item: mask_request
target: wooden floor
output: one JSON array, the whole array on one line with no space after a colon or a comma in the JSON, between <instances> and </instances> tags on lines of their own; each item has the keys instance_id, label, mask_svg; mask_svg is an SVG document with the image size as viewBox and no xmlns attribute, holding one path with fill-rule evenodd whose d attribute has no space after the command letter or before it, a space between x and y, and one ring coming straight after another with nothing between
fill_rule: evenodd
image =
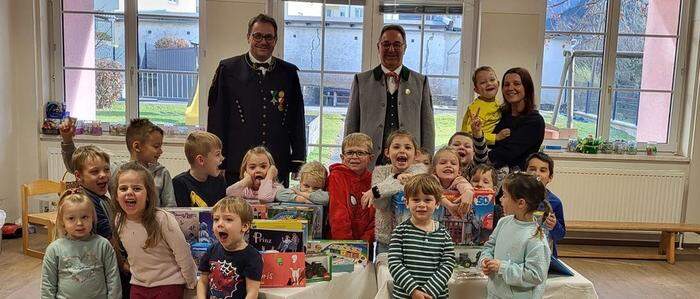
<instances>
[{"instance_id":1,"label":"wooden floor","mask_svg":"<svg viewBox=\"0 0 700 299\"><path fill-rule=\"evenodd\" d=\"M568 258L564 261L593 282L599 298L700 298L700 250L696 247L678 251L677 263L673 266L663 261L646 261L602 259ZM39 298L41 271L41 260L22 255L21 238L11 240L2 240L2 252L0 256L0 298ZM655 248L614 247L571 245L561 245L559 250L577 251L582 250L598 251L605 250L618 250L648 252L654 252ZM31 242L35 248L43 243L44 234L32 234Z\"/></svg>"}]
</instances>

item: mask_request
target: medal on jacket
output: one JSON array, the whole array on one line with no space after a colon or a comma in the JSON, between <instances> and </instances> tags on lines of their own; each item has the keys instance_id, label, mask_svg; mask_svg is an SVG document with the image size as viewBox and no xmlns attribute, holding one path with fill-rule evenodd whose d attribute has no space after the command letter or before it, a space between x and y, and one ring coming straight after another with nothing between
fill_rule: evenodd
<instances>
[{"instance_id":1,"label":"medal on jacket","mask_svg":"<svg viewBox=\"0 0 700 299\"><path fill-rule=\"evenodd\" d=\"M280 112L284 111L286 102L285 97L285 93L283 90L277 91L279 92L271 91L272 95L273 93L273 98L271 101L272 104L277 105Z\"/></svg>"}]
</instances>

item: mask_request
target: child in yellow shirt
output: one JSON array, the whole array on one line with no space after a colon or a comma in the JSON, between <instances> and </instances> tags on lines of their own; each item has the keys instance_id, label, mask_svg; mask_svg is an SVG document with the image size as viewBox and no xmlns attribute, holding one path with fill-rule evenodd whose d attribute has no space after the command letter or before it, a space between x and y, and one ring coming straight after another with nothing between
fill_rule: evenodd
<instances>
[{"instance_id":1,"label":"child in yellow shirt","mask_svg":"<svg viewBox=\"0 0 700 299\"><path fill-rule=\"evenodd\" d=\"M463 132L471 133L471 129L469 121L470 115L477 116L481 119L485 139L489 145L506 138L510 135L510 129L501 130L497 135L493 131L500 120L501 116L499 103L495 100L499 89L499 82L493 68L489 66L481 66L475 70L472 79L474 86L474 91L479 96L469 105L467 110L463 119L462 128Z\"/></svg>"}]
</instances>

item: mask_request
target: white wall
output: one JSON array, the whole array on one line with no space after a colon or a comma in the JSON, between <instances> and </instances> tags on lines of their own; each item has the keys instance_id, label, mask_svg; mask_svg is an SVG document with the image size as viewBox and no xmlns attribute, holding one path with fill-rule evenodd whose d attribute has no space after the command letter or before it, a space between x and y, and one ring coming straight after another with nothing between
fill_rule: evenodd
<instances>
[{"instance_id":1,"label":"white wall","mask_svg":"<svg viewBox=\"0 0 700 299\"><path fill-rule=\"evenodd\" d=\"M3 172L2 179L0 179L0 209L8 211L10 215L17 215L17 205L10 202L14 202L17 194L18 186L15 174L16 166L16 148L13 141L16 141L13 123L13 98L14 94L12 88L13 83L12 70L12 50L13 34L11 24L11 17L12 13L10 1L0 1L0 107L4 107L0 111L0 157L0 168Z\"/></svg>"}]
</instances>

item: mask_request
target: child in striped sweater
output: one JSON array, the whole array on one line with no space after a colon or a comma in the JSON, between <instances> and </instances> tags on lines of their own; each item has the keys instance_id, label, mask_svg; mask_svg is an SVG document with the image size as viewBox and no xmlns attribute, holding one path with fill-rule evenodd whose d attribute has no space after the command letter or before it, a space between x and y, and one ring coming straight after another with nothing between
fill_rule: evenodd
<instances>
[{"instance_id":1,"label":"child in striped sweater","mask_svg":"<svg viewBox=\"0 0 700 299\"><path fill-rule=\"evenodd\" d=\"M436 208L438 200L442 195L442 187L435 177L429 174L417 174L407 181L404 193L412 217L396 227L392 235L389 250L388 263L390 272L394 281L393 298L431 299L448 298L448 288L447 284L452 274L455 264L454 245L446 229L431 217Z\"/></svg>"}]
</instances>

